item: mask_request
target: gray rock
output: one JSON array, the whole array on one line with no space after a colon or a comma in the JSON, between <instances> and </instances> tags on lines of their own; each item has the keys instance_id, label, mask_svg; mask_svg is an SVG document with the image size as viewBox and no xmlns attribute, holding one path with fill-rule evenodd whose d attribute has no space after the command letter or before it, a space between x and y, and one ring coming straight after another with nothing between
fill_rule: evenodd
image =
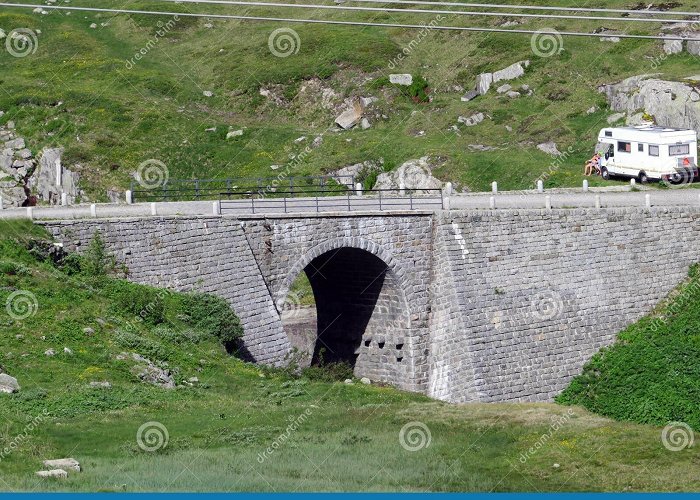
<instances>
[{"instance_id":1,"label":"gray rock","mask_svg":"<svg viewBox=\"0 0 700 500\"><path fill-rule=\"evenodd\" d=\"M623 113L614 113L607 118L607 123L612 125L613 124L625 118L627 114Z\"/></svg>"},{"instance_id":2,"label":"gray rock","mask_svg":"<svg viewBox=\"0 0 700 500\"><path fill-rule=\"evenodd\" d=\"M390 83L405 86L410 86L413 82L413 78L411 74L390 74L389 77Z\"/></svg>"},{"instance_id":3,"label":"gray rock","mask_svg":"<svg viewBox=\"0 0 700 500\"><path fill-rule=\"evenodd\" d=\"M479 95L485 95L489 90L493 82L493 74L489 73L484 73L477 76L476 81L476 90Z\"/></svg>"},{"instance_id":4,"label":"gray rock","mask_svg":"<svg viewBox=\"0 0 700 500\"><path fill-rule=\"evenodd\" d=\"M468 117L461 117L463 116L458 117L458 122L463 124L469 127L474 126L480 123L485 119L485 115L481 112L475 114Z\"/></svg>"},{"instance_id":5,"label":"gray rock","mask_svg":"<svg viewBox=\"0 0 700 500\"><path fill-rule=\"evenodd\" d=\"M141 356L136 353L132 353L132 358L139 363L132 368L132 372L144 382L164 388L169 389L175 389L175 383L172 374L167 370L160 368L148 359Z\"/></svg>"},{"instance_id":6,"label":"gray rock","mask_svg":"<svg viewBox=\"0 0 700 500\"><path fill-rule=\"evenodd\" d=\"M617 112L631 115L637 112L645 112L653 116L658 125L666 127L695 129L700 134L700 102L693 100L693 94L697 92L692 85L681 82L659 80L651 75L639 75L615 84L602 87L601 91L605 93L608 99L611 109Z\"/></svg>"},{"instance_id":7,"label":"gray rock","mask_svg":"<svg viewBox=\"0 0 700 500\"><path fill-rule=\"evenodd\" d=\"M17 379L9 375L4 373L0 373L0 393L4 393L8 394L11 393L19 392L20 388Z\"/></svg>"},{"instance_id":8,"label":"gray rock","mask_svg":"<svg viewBox=\"0 0 700 500\"><path fill-rule=\"evenodd\" d=\"M680 40L675 40L672 39L668 40L664 40L663 49L665 54L670 55L681 53L683 50L683 42Z\"/></svg>"},{"instance_id":9,"label":"gray rock","mask_svg":"<svg viewBox=\"0 0 700 500\"><path fill-rule=\"evenodd\" d=\"M369 123L368 119L363 117L361 120L360 124L362 129L365 130L370 128L371 126L370 121Z\"/></svg>"},{"instance_id":10,"label":"gray rock","mask_svg":"<svg viewBox=\"0 0 700 500\"><path fill-rule=\"evenodd\" d=\"M65 470L61 469L56 469L52 470L44 471L39 471L35 473L38 477L46 478L50 478L63 479L67 478L68 474Z\"/></svg>"},{"instance_id":11,"label":"gray rock","mask_svg":"<svg viewBox=\"0 0 700 500\"><path fill-rule=\"evenodd\" d=\"M476 90L471 90L461 97L461 101L466 102L468 102L474 99L480 95L478 91Z\"/></svg>"},{"instance_id":12,"label":"gray rock","mask_svg":"<svg viewBox=\"0 0 700 500\"><path fill-rule=\"evenodd\" d=\"M519 92L513 91L508 91L506 95L510 98L517 98L521 97L521 94Z\"/></svg>"},{"instance_id":13,"label":"gray rock","mask_svg":"<svg viewBox=\"0 0 700 500\"><path fill-rule=\"evenodd\" d=\"M548 154L554 156L558 156L562 154L558 149L556 143L549 141L549 142L538 144L537 147L540 150Z\"/></svg>"},{"instance_id":14,"label":"gray rock","mask_svg":"<svg viewBox=\"0 0 700 500\"><path fill-rule=\"evenodd\" d=\"M691 55L700 56L700 41L688 41L686 47L687 52L691 54ZM694 38L700 38L700 33L693 33L691 37Z\"/></svg>"},{"instance_id":15,"label":"gray rock","mask_svg":"<svg viewBox=\"0 0 700 500\"><path fill-rule=\"evenodd\" d=\"M336 118L335 123L341 128L345 130L350 129L359 123L362 118L363 109L359 101L353 103L352 107L348 109L342 113Z\"/></svg>"},{"instance_id":16,"label":"gray rock","mask_svg":"<svg viewBox=\"0 0 700 500\"><path fill-rule=\"evenodd\" d=\"M11 149L20 150L25 148L25 142L23 138L18 138L5 142L5 143L4 147L7 148Z\"/></svg>"},{"instance_id":17,"label":"gray rock","mask_svg":"<svg viewBox=\"0 0 700 500\"><path fill-rule=\"evenodd\" d=\"M43 150L40 156L38 168L32 175L27 184L30 189L34 192L39 200L52 204L60 204L62 192L67 194L69 203L73 203L80 193L78 186L79 175L62 166L61 157L63 152L63 148L48 148ZM59 168L61 172L61 184L57 187L57 171Z\"/></svg>"},{"instance_id":18,"label":"gray rock","mask_svg":"<svg viewBox=\"0 0 700 500\"><path fill-rule=\"evenodd\" d=\"M502 70L493 73L493 82L495 83L502 80L512 80L524 75L525 73L525 69L529 66L530 62L526 60L515 63Z\"/></svg>"},{"instance_id":19,"label":"gray rock","mask_svg":"<svg viewBox=\"0 0 700 500\"><path fill-rule=\"evenodd\" d=\"M25 148L18 151L17 154L20 158L25 159L29 159L33 157L32 153L29 149Z\"/></svg>"},{"instance_id":20,"label":"gray rock","mask_svg":"<svg viewBox=\"0 0 700 500\"><path fill-rule=\"evenodd\" d=\"M235 137L239 137L243 135L244 133L245 132L241 129L238 130L230 131L229 131L226 136L226 139L230 139Z\"/></svg>"},{"instance_id":21,"label":"gray rock","mask_svg":"<svg viewBox=\"0 0 700 500\"><path fill-rule=\"evenodd\" d=\"M85 327L84 329L83 327L83 333L88 336L92 336L95 332L93 328L89 327Z\"/></svg>"},{"instance_id":22,"label":"gray rock","mask_svg":"<svg viewBox=\"0 0 700 500\"><path fill-rule=\"evenodd\" d=\"M317 136L313 141L311 145L311 148L315 149L321 146L323 142L323 137L321 136Z\"/></svg>"},{"instance_id":23,"label":"gray rock","mask_svg":"<svg viewBox=\"0 0 700 500\"><path fill-rule=\"evenodd\" d=\"M587 110L587 114L589 115L594 113L599 109L595 106L593 106Z\"/></svg>"},{"instance_id":24,"label":"gray rock","mask_svg":"<svg viewBox=\"0 0 700 500\"><path fill-rule=\"evenodd\" d=\"M203 95L206 97L211 97L213 96L213 92L211 91L203 91Z\"/></svg>"},{"instance_id":25,"label":"gray rock","mask_svg":"<svg viewBox=\"0 0 700 500\"><path fill-rule=\"evenodd\" d=\"M498 93L501 94L508 92L512 89L512 86L509 84L505 84L500 86L496 89L497 94Z\"/></svg>"},{"instance_id":26,"label":"gray rock","mask_svg":"<svg viewBox=\"0 0 700 500\"><path fill-rule=\"evenodd\" d=\"M47 460L43 461L44 467L55 470L58 469L62 469L65 471L72 470L80 473L81 469L79 462L73 458L61 458L63 459Z\"/></svg>"},{"instance_id":27,"label":"gray rock","mask_svg":"<svg viewBox=\"0 0 700 500\"><path fill-rule=\"evenodd\" d=\"M432 176L432 172L433 166L430 161L430 157L423 157L419 159L409 160L393 171L380 174L377 179L374 189L398 189L402 188L409 189L441 189L443 184L440 180Z\"/></svg>"},{"instance_id":28,"label":"gray rock","mask_svg":"<svg viewBox=\"0 0 700 500\"><path fill-rule=\"evenodd\" d=\"M340 184L345 184L349 182L349 177L354 177L356 182L358 182L357 178L362 174L367 175L373 172L379 172L383 171L384 160L381 158L377 160L368 160L364 162L353 164L342 168L329 174L332 177Z\"/></svg>"},{"instance_id":29,"label":"gray rock","mask_svg":"<svg viewBox=\"0 0 700 500\"><path fill-rule=\"evenodd\" d=\"M352 385L353 384L353 380L351 379L345 379L344 382L344 384L348 385Z\"/></svg>"},{"instance_id":30,"label":"gray rock","mask_svg":"<svg viewBox=\"0 0 700 500\"><path fill-rule=\"evenodd\" d=\"M371 380L369 378L365 377L364 377L360 379L360 381L362 384L369 385L371 384Z\"/></svg>"},{"instance_id":31,"label":"gray rock","mask_svg":"<svg viewBox=\"0 0 700 500\"><path fill-rule=\"evenodd\" d=\"M198 377L192 377L188 379L188 382L192 384L196 384L200 382L199 381Z\"/></svg>"},{"instance_id":32,"label":"gray rock","mask_svg":"<svg viewBox=\"0 0 700 500\"><path fill-rule=\"evenodd\" d=\"M374 103L378 101L379 100L375 97L360 97L359 101L363 109L368 107L372 105Z\"/></svg>"}]
</instances>

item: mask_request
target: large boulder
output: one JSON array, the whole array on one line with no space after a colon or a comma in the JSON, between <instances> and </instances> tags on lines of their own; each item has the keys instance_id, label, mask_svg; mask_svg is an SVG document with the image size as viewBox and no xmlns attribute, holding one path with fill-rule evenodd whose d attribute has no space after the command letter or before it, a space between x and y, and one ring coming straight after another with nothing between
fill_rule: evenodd
<instances>
[{"instance_id":1,"label":"large boulder","mask_svg":"<svg viewBox=\"0 0 700 500\"><path fill-rule=\"evenodd\" d=\"M413 78L411 74L390 74L389 77L390 83L405 86L410 86L413 82Z\"/></svg>"},{"instance_id":2,"label":"large boulder","mask_svg":"<svg viewBox=\"0 0 700 500\"><path fill-rule=\"evenodd\" d=\"M76 459L72 458L61 458L63 459L45 460L43 461L43 465L48 469L55 469L72 470L77 472L81 472L81 467L79 463Z\"/></svg>"},{"instance_id":3,"label":"large boulder","mask_svg":"<svg viewBox=\"0 0 700 500\"><path fill-rule=\"evenodd\" d=\"M513 64L501 70L491 73L483 73L477 76L476 81L476 92L481 95L486 94L494 83L504 80L512 80L520 77L525 74L525 69L529 66L530 62L529 60L525 60Z\"/></svg>"},{"instance_id":4,"label":"large boulder","mask_svg":"<svg viewBox=\"0 0 700 500\"><path fill-rule=\"evenodd\" d=\"M601 87L600 91L605 93L612 110L632 115L641 111L653 116L657 124L665 127L694 129L700 133L700 101L697 100L698 92L692 85L680 82L659 80L652 75L640 75L629 78L618 83Z\"/></svg>"},{"instance_id":5,"label":"large boulder","mask_svg":"<svg viewBox=\"0 0 700 500\"><path fill-rule=\"evenodd\" d=\"M9 394L17 392L21 389L16 378L10 376L4 373L0 373L0 393L4 393Z\"/></svg>"},{"instance_id":6,"label":"large boulder","mask_svg":"<svg viewBox=\"0 0 700 500\"><path fill-rule=\"evenodd\" d=\"M374 189L387 189L391 190L404 188L407 189L442 189L443 183L432 175L432 170L434 166L430 161L430 157L422 157L422 158L407 161L395 170L391 172L383 173L378 176Z\"/></svg>"}]
</instances>

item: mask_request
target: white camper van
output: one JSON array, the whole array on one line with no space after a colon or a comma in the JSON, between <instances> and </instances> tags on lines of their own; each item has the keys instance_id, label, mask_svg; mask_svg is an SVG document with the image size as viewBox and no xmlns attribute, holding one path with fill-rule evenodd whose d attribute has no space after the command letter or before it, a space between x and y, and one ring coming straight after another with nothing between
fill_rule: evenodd
<instances>
[{"instance_id":1,"label":"white camper van","mask_svg":"<svg viewBox=\"0 0 700 500\"><path fill-rule=\"evenodd\" d=\"M676 129L648 125L632 127L608 128L600 130L597 151L603 154L600 165L601 176L605 179L615 176L634 177L642 184L650 180L663 180L672 183L690 182L698 175L697 162L697 133L693 130Z\"/></svg>"}]
</instances>

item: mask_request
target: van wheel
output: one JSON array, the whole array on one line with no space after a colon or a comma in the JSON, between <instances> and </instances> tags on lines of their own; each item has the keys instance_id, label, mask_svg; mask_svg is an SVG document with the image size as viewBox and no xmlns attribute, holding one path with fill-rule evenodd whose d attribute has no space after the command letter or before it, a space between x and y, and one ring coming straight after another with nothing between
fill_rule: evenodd
<instances>
[{"instance_id":1,"label":"van wheel","mask_svg":"<svg viewBox=\"0 0 700 500\"><path fill-rule=\"evenodd\" d=\"M610 178L610 174L607 168L606 167L602 167L601 170L601 177L605 180L609 180Z\"/></svg>"},{"instance_id":2,"label":"van wheel","mask_svg":"<svg viewBox=\"0 0 700 500\"><path fill-rule=\"evenodd\" d=\"M647 184L649 180L645 172L641 171L640 171L638 175L638 182L641 184Z\"/></svg>"}]
</instances>

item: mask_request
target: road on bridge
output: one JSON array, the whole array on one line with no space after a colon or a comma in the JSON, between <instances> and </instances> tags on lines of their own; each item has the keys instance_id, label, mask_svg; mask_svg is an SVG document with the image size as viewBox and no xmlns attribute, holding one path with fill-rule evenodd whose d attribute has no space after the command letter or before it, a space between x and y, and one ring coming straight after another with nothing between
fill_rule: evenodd
<instances>
[{"instance_id":1,"label":"road on bridge","mask_svg":"<svg viewBox=\"0 0 700 500\"><path fill-rule=\"evenodd\" d=\"M544 209L549 205L553 209L594 208L645 207L648 201L652 207L691 206L700 207L700 190L690 188L678 189L618 192L602 191L560 190L542 193L530 191L518 192L458 194L442 198L438 196L420 197L399 196L381 199L372 195L352 196L293 198L266 198L251 200L167 202L124 204L102 204L24 208L7 208L0 211L0 218L68 219L96 217L100 218L193 215L221 215L225 216L324 213L412 212L433 212L445 209L456 210L513 209Z\"/></svg>"}]
</instances>

